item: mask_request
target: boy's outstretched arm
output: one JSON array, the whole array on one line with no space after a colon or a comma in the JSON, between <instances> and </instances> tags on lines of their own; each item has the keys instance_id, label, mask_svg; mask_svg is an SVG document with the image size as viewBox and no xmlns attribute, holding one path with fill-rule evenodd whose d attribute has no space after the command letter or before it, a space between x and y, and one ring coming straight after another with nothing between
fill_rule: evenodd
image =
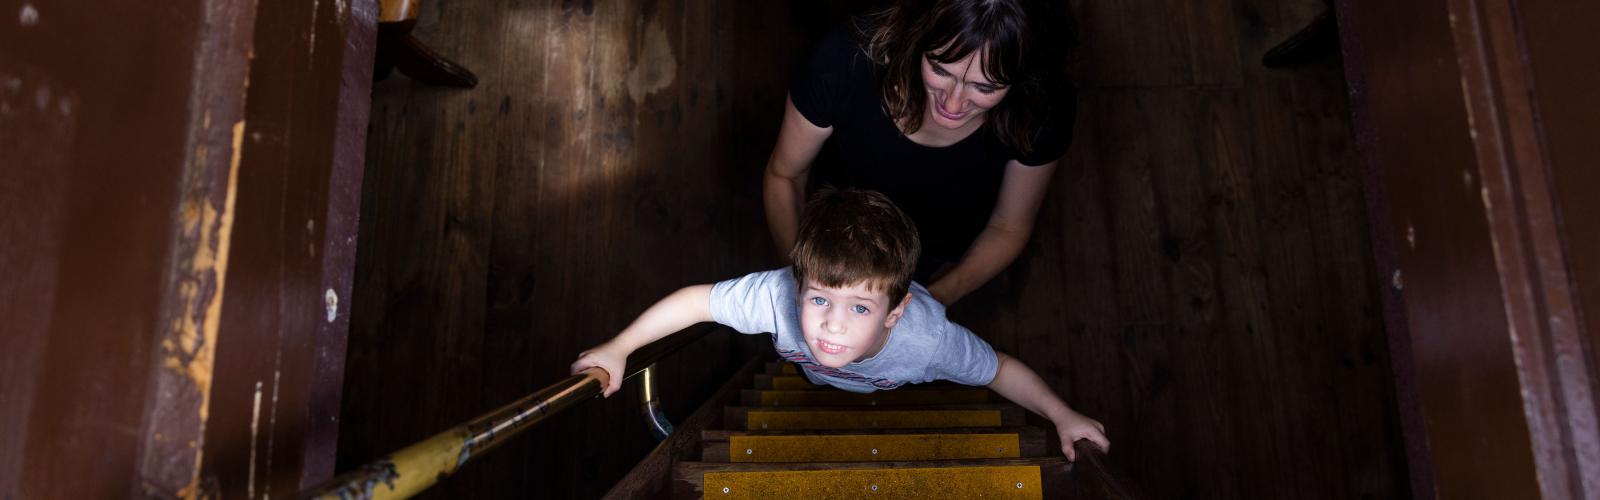
<instances>
[{"instance_id":1,"label":"boy's outstretched arm","mask_svg":"<svg viewBox=\"0 0 1600 500\"><path fill-rule=\"evenodd\" d=\"M1053 422L1059 434L1063 453L1070 461L1076 459L1073 443L1080 439L1087 439L1096 444L1103 450L1109 451L1109 442L1105 436L1102 424L1071 409L1033 371L1020 361L1004 353L995 352L1000 360L996 375L988 387L1001 395L1031 411L1047 418Z\"/></svg>"},{"instance_id":2,"label":"boy's outstretched arm","mask_svg":"<svg viewBox=\"0 0 1600 500\"><path fill-rule=\"evenodd\" d=\"M634 350L695 324L712 320L709 308L711 284L686 287L674 292L650 307L614 338L607 342L583 352L571 366L571 373L576 373L591 367L600 367L609 374L609 383L602 394L607 397L619 390L622 382L627 358Z\"/></svg>"}]
</instances>

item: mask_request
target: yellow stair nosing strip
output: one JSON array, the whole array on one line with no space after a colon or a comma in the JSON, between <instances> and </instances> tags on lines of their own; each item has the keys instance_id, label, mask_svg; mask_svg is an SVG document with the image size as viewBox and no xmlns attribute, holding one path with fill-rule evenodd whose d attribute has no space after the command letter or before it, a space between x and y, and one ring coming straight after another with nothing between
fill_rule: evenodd
<instances>
[{"instance_id":1,"label":"yellow stair nosing strip","mask_svg":"<svg viewBox=\"0 0 1600 500\"><path fill-rule=\"evenodd\" d=\"M930 433L926 434L891 434L780 436L736 436L729 440L728 462L827 462L850 461L904 461L1009 458L1021 458L1021 436L1016 433L989 433L945 434Z\"/></svg>"},{"instance_id":2,"label":"yellow stair nosing strip","mask_svg":"<svg viewBox=\"0 0 1600 500\"><path fill-rule=\"evenodd\" d=\"M702 485L706 497L731 499L754 498L781 500L791 498L850 498L857 497L921 499L926 498L1043 498L1043 481L1039 466L1035 465L902 468L770 471L705 472Z\"/></svg>"}]
</instances>

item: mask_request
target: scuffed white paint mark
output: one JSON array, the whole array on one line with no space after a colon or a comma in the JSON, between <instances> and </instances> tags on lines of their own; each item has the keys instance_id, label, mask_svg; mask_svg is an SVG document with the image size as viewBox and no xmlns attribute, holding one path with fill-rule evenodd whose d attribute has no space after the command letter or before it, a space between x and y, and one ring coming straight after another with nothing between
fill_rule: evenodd
<instances>
[{"instance_id":1,"label":"scuffed white paint mark","mask_svg":"<svg viewBox=\"0 0 1600 500\"><path fill-rule=\"evenodd\" d=\"M308 232L313 232L315 227L315 223L314 219L308 219L306 225L306 229Z\"/></svg>"},{"instance_id":2,"label":"scuffed white paint mark","mask_svg":"<svg viewBox=\"0 0 1600 500\"><path fill-rule=\"evenodd\" d=\"M320 1L321 0L313 0L312 4L310 28L309 49L310 53L314 53L315 49L315 41L317 29L316 23Z\"/></svg>"},{"instance_id":3,"label":"scuffed white paint mark","mask_svg":"<svg viewBox=\"0 0 1600 500\"><path fill-rule=\"evenodd\" d=\"M327 322L331 323L337 318L338 302L338 297L336 293L333 289L330 288L325 291L325 305L327 313Z\"/></svg>"},{"instance_id":4,"label":"scuffed white paint mark","mask_svg":"<svg viewBox=\"0 0 1600 500\"><path fill-rule=\"evenodd\" d=\"M63 117L69 117L73 114L75 107L73 100L63 97L58 101L58 110Z\"/></svg>"},{"instance_id":5,"label":"scuffed white paint mark","mask_svg":"<svg viewBox=\"0 0 1600 500\"><path fill-rule=\"evenodd\" d=\"M247 497L253 499L255 495L254 489L257 435L258 435L260 410L262 391L262 381L256 381L253 399L252 419L250 428L251 430L250 453L247 488Z\"/></svg>"},{"instance_id":6,"label":"scuffed white paint mark","mask_svg":"<svg viewBox=\"0 0 1600 500\"><path fill-rule=\"evenodd\" d=\"M1414 250L1416 247L1416 232L1414 226L1408 224L1406 232L1406 239L1409 247Z\"/></svg>"},{"instance_id":7,"label":"scuffed white paint mark","mask_svg":"<svg viewBox=\"0 0 1600 500\"><path fill-rule=\"evenodd\" d=\"M1473 184L1473 177L1472 173L1468 170L1463 170L1462 177L1463 183L1466 188L1470 189Z\"/></svg>"},{"instance_id":8,"label":"scuffed white paint mark","mask_svg":"<svg viewBox=\"0 0 1600 500\"><path fill-rule=\"evenodd\" d=\"M19 95L22 85L22 81L20 77L12 75L0 75L0 89L5 90L0 95L0 114L6 115L10 115L12 110L11 101Z\"/></svg>"},{"instance_id":9,"label":"scuffed white paint mark","mask_svg":"<svg viewBox=\"0 0 1600 500\"><path fill-rule=\"evenodd\" d=\"M39 111L47 111L51 101L51 92L48 87L41 85L35 92L35 103Z\"/></svg>"},{"instance_id":10,"label":"scuffed white paint mark","mask_svg":"<svg viewBox=\"0 0 1600 500\"><path fill-rule=\"evenodd\" d=\"M266 454L266 469L270 475L272 463L275 433L276 411L278 400L280 384L281 350L277 354L275 361L274 381L269 412L269 424ZM271 481L267 481L264 486L263 493L263 500L270 499Z\"/></svg>"},{"instance_id":11,"label":"scuffed white paint mark","mask_svg":"<svg viewBox=\"0 0 1600 500\"><path fill-rule=\"evenodd\" d=\"M39 21L39 12L32 4L23 4L19 14L19 22L24 27L29 27L37 25Z\"/></svg>"}]
</instances>

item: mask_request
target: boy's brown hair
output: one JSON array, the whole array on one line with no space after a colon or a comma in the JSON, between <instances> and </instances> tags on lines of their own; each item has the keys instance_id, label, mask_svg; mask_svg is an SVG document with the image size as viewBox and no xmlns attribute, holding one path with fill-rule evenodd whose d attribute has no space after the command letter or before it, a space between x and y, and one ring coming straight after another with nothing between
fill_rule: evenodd
<instances>
[{"instance_id":1,"label":"boy's brown hair","mask_svg":"<svg viewBox=\"0 0 1600 500\"><path fill-rule=\"evenodd\" d=\"M802 288L808 283L835 288L866 282L873 291L885 290L892 308L908 291L920 252L920 243L914 222L884 195L875 191L823 188L808 203L800 222L795 246L791 253L794 278Z\"/></svg>"}]
</instances>

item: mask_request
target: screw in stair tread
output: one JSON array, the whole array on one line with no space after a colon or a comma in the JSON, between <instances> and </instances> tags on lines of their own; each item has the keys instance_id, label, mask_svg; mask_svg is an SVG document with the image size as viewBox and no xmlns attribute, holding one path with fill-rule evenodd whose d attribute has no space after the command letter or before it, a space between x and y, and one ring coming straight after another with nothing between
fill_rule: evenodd
<instances>
[{"instance_id":1,"label":"screw in stair tread","mask_svg":"<svg viewBox=\"0 0 1600 500\"><path fill-rule=\"evenodd\" d=\"M680 498L699 497L710 499L725 498L961 498L1043 498L1053 492L1067 491L1071 465L1059 457L1042 458L895 462L786 463L726 463L684 462L675 467L674 490Z\"/></svg>"},{"instance_id":2,"label":"screw in stair tread","mask_svg":"<svg viewBox=\"0 0 1600 500\"><path fill-rule=\"evenodd\" d=\"M749 431L705 430L701 437L701 460L708 462L894 461L909 460L940 460L1019 457L1038 457L1047 455L1047 440L1043 428L1028 426L1024 427L988 427L925 429L826 430L798 431ZM1004 443L989 441L1003 437Z\"/></svg>"},{"instance_id":3,"label":"screw in stair tread","mask_svg":"<svg viewBox=\"0 0 1600 500\"><path fill-rule=\"evenodd\" d=\"M1020 426L1024 424L1025 415L1021 408L1010 404L911 406L892 408L866 407L819 407L793 408L725 407L724 426L749 430L769 430L917 428Z\"/></svg>"},{"instance_id":4,"label":"screw in stair tread","mask_svg":"<svg viewBox=\"0 0 1600 500\"><path fill-rule=\"evenodd\" d=\"M933 388L929 389L880 391L869 393L857 393L839 390L741 390L741 403L746 406L783 406L787 407L804 406L867 406L890 405L973 404L990 403L989 391L985 388L965 387L961 388Z\"/></svg>"}]
</instances>

